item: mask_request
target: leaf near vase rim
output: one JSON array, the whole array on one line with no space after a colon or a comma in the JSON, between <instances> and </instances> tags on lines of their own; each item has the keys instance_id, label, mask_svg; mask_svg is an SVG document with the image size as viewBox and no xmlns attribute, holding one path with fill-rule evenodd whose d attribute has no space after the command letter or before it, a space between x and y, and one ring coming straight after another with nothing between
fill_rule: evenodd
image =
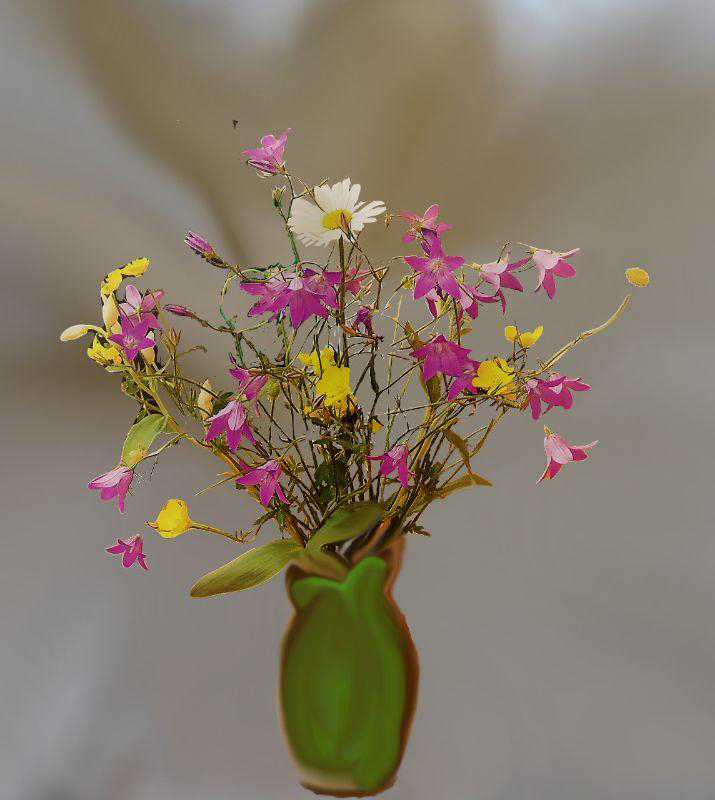
<instances>
[{"instance_id":1,"label":"leaf near vase rim","mask_svg":"<svg viewBox=\"0 0 715 800\"><path fill-rule=\"evenodd\" d=\"M324 545L340 543L364 534L377 525L385 516L385 510L381 505L371 502L356 503L336 509L319 529L315 532L306 545L306 554L317 553Z\"/></svg>"},{"instance_id":2,"label":"leaf near vase rim","mask_svg":"<svg viewBox=\"0 0 715 800\"><path fill-rule=\"evenodd\" d=\"M160 414L149 414L133 425L128 432L122 450L121 463L128 467L132 467L145 456L156 436L164 430L168 421L167 417Z\"/></svg>"},{"instance_id":3,"label":"leaf near vase rim","mask_svg":"<svg viewBox=\"0 0 715 800\"><path fill-rule=\"evenodd\" d=\"M218 594L245 590L259 585L276 575L286 564L298 557L304 550L292 539L279 539L254 548L250 550L199 579L190 590L191 597L208 597Z\"/></svg>"}]
</instances>

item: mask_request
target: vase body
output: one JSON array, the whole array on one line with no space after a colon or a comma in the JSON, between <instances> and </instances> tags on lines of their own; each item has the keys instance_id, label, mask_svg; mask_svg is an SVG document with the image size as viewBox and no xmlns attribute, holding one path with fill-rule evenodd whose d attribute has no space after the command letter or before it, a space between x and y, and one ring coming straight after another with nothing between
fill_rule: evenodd
<instances>
[{"instance_id":1,"label":"vase body","mask_svg":"<svg viewBox=\"0 0 715 800\"><path fill-rule=\"evenodd\" d=\"M416 651L404 618L392 598L391 587L399 566L402 541L379 556L368 556L351 567L343 581L309 574L292 567L287 576L288 593L295 610L283 643L279 695L280 711L285 737L303 786L316 792L338 797L374 795L393 784L405 747L415 707L418 673Z\"/></svg>"}]
</instances>

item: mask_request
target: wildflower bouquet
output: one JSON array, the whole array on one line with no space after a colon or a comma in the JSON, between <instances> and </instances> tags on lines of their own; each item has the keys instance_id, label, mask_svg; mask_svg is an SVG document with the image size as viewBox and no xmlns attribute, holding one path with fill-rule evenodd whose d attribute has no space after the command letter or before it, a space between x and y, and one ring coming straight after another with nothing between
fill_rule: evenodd
<instances>
[{"instance_id":1,"label":"wildflower bouquet","mask_svg":"<svg viewBox=\"0 0 715 800\"><path fill-rule=\"evenodd\" d=\"M188 233L185 242L207 265L223 274L218 317L213 319L185 306L165 302L162 289L140 289L128 281L144 276L150 261L142 257L110 272L101 283L102 325L74 325L62 333L63 341L93 333L87 356L118 378L123 391L137 406L118 464L88 483L105 500L116 499L122 513L136 471L156 462L166 450L181 444L213 454L222 464L216 483L200 491L232 485L251 497L261 509L249 531L229 531L192 520L185 500L169 499L149 526L166 539L192 530L217 535L244 547L272 520L280 533L201 578L190 591L197 598L255 587L288 566L287 583L296 614L283 646L280 701L285 733L304 784L319 792L341 794L374 794L392 782L404 748L416 696L417 662L409 632L390 592L406 533L427 534L420 522L426 507L458 490L491 484L475 467L475 459L499 422L511 413L529 413L534 420L557 408L570 410L575 394L591 389L585 381L557 372L557 364L576 344L611 324L629 303L628 295L607 322L583 332L544 361L529 357L543 329L525 330L508 324L499 356L474 350L469 338L481 310L505 310L510 292L523 292L522 277L534 276L535 291L554 299L558 280L572 279L578 248L562 252L527 245L515 260L506 245L492 263L477 264L447 253L449 224L440 221L437 204L420 214L399 214L406 252L385 263L371 260L364 247L364 229L379 218L394 220L381 201L360 201L361 186L346 180L312 186L287 169L283 154L290 128L278 138L267 136L245 156L260 175L278 177L281 186L272 190L272 206L293 254L291 262L252 267L230 263L199 235ZM171 327L169 314L219 333L230 363L221 386L185 373L182 333ZM566 464L584 460L595 442L574 446L545 426L546 467L538 480L553 479ZM148 569L141 534L136 534L106 548L127 566ZM227 311L230 289L238 289L253 301L247 314ZM632 284L645 285L648 274L636 268L627 274ZM261 344L268 332L276 344L270 352Z\"/></svg>"}]
</instances>

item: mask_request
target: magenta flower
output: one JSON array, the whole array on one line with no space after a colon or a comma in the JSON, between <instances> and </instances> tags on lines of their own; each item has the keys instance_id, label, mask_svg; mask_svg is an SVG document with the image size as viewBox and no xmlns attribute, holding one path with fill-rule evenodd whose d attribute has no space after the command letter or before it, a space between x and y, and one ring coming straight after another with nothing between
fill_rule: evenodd
<instances>
[{"instance_id":1,"label":"magenta flower","mask_svg":"<svg viewBox=\"0 0 715 800\"><path fill-rule=\"evenodd\" d=\"M384 476L388 476L397 469L398 479L405 489L409 489L409 481L410 477L414 477L415 473L410 471L408 467L408 463L409 449L408 445L398 445L379 456L367 456L369 460L380 461L380 466L379 475Z\"/></svg>"},{"instance_id":2,"label":"magenta flower","mask_svg":"<svg viewBox=\"0 0 715 800\"><path fill-rule=\"evenodd\" d=\"M461 322L462 311L465 311L473 319L478 318L479 308L479 303L492 303L500 301L498 296L487 294L467 285L460 285L459 310L459 318Z\"/></svg>"},{"instance_id":3,"label":"magenta flower","mask_svg":"<svg viewBox=\"0 0 715 800\"><path fill-rule=\"evenodd\" d=\"M261 138L259 148L242 151L242 155L248 156L248 164L254 167L264 176L274 175L285 171L284 148L291 128L287 128L277 140L271 133Z\"/></svg>"},{"instance_id":4,"label":"magenta flower","mask_svg":"<svg viewBox=\"0 0 715 800\"><path fill-rule=\"evenodd\" d=\"M594 446L597 441L585 445L571 446L561 437L545 427L544 447L547 458L547 465L537 484L546 479L553 479L565 464L575 461L581 461L587 458L585 450Z\"/></svg>"},{"instance_id":5,"label":"magenta flower","mask_svg":"<svg viewBox=\"0 0 715 800\"><path fill-rule=\"evenodd\" d=\"M574 268L565 260L580 253L580 247L563 253L537 248L533 254L533 259L539 275L539 280L535 292L543 286L549 299L553 298L556 292L556 284L554 276L566 278L572 277L576 274Z\"/></svg>"},{"instance_id":6,"label":"magenta flower","mask_svg":"<svg viewBox=\"0 0 715 800\"><path fill-rule=\"evenodd\" d=\"M425 211L423 216L410 213L403 213L398 215L407 222L409 226L401 241L406 244L414 240L419 236L422 236L423 231L430 231L440 235L445 231L451 229L452 225L444 223L437 223L439 208L438 204L433 204Z\"/></svg>"},{"instance_id":7,"label":"magenta flower","mask_svg":"<svg viewBox=\"0 0 715 800\"><path fill-rule=\"evenodd\" d=\"M531 408L533 419L538 419L541 413L541 401L547 405L544 414L557 405L567 410L571 408L573 403L571 391L588 391L592 387L579 379L571 379L556 372L547 380L536 378L530 379L526 384L528 402Z\"/></svg>"},{"instance_id":8,"label":"magenta flower","mask_svg":"<svg viewBox=\"0 0 715 800\"><path fill-rule=\"evenodd\" d=\"M152 312L156 308L164 293L163 290L155 290L149 291L142 295L136 287L130 284L126 288L125 301L119 305L120 311L126 316L130 317L133 323L147 321L149 328L157 329L161 329L161 325L156 317Z\"/></svg>"},{"instance_id":9,"label":"magenta flower","mask_svg":"<svg viewBox=\"0 0 715 800\"><path fill-rule=\"evenodd\" d=\"M248 424L246 410L241 401L237 399L230 402L219 412L208 419L209 426L205 436L205 441L210 442L224 432L226 434L227 444L232 451L236 451L241 442L242 438L246 438L250 443L255 444L255 440Z\"/></svg>"},{"instance_id":10,"label":"magenta flower","mask_svg":"<svg viewBox=\"0 0 715 800\"><path fill-rule=\"evenodd\" d=\"M360 292L361 288L362 280L369 275L369 272L359 272L359 265L353 265L347 273L345 286L346 292L356 295ZM336 287L340 285L342 278L342 272L338 271L326 271L323 274L331 286Z\"/></svg>"},{"instance_id":11,"label":"magenta flower","mask_svg":"<svg viewBox=\"0 0 715 800\"><path fill-rule=\"evenodd\" d=\"M140 350L148 348L153 348L155 344L154 340L148 337L149 322L145 319L135 324L129 317L121 314L121 333L109 335L108 339L114 343L120 345L123 349L128 360L131 361L136 358Z\"/></svg>"},{"instance_id":12,"label":"magenta flower","mask_svg":"<svg viewBox=\"0 0 715 800\"><path fill-rule=\"evenodd\" d=\"M499 298L504 314L506 307L506 302L503 290L505 288L521 292L523 291L523 287L519 280L511 273L519 268L528 262L528 258L523 259L516 262L509 262L510 252L506 251L502 257L497 261L484 264L480 266L480 272L484 280L496 288L495 297Z\"/></svg>"},{"instance_id":13,"label":"magenta flower","mask_svg":"<svg viewBox=\"0 0 715 800\"><path fill-rule=\"evenodd\" d=\"M371 308L367 306L361 306L354 317L353 326L356 330L361 325L362 325L367 336L374 336L374 333L372 325L372 316L373 312Z\"/></svg>"},{"instance_id":14,"label":"magenta flower","mask_svg":"<svg viewBox=\"0 0 715 800\"><path fill-rule=\"evenodd\" d=\"M288 306L291 325L297 329L305 320L314 315L323 318L327 318L328 312L325 307L338 308L337 298L330 273L318 273L312 270L305 270L304 275L293 273L274 277L265 282L241 283L240 287L245 291L260 298L249 312L249 316L268 312L272 314L271 319L275 318Z\"/></svg>"},{"instance_id":15,"label":"magenta flower","mask_svg":"<svg viewBox=\"0 0 715 800\"><path fill-rule=\"evenodd\" d=\"M232 354L230 357L235 368L230 369L229 373L239 384L238 392L240 401L250 401L256 398L269 379L268 376L258 372L252 372L238 366L236 362L235 358Z\"/></svg>"},{"instance_id":16,"label":"magenta flower","mask_svg":"<svg viewBox=\"0 0 715 800\"><path fill-rule=\"evenodd\" d=\"M405 257L405 261L416 271L420 273L416 280L414 292L414 300L425 296L433 289L438 287L456 299L460 297L459 286L453 272L464 263L464 259L460 257L448 257L444 255L439 236L431 231L425 231L425 240L422 245L427 256L423 257Z\"/></svg>"},{"instance_id":17,"label":"magenta flower","mask_svg":"<svg viewBox=\"0 0 715 800\"><path fill-rule=\"evenodd\" d=\"M282 473L280 465L274 460L269 460L259 467L250 468L245 464L241 465L250 471L246 474L236 479L236 483L243 486L260 485L259 492L260 503L266 508L275 494L281 502L288 504L288 500L285 495L279 483L279 479Z\"/></svg>"},{"instance_id":18,"label":"magenta flower","mask_svg":"<svg viewBox=\"0 0 715 800\"><path fill-rule=\"evenodd\" d=\"M143 570L147 571L146 557L143 552L143 537L138 534L131 537L127 540L117 539L117 544L111 547L105 548L107 553L118 555L122 555L122 566L129 569L136 561Z\"/></svg>"},{"instance_id":19,"label":"magenta flower","mask_svg":"<svg viewBox=\"0 0 715 800\"><path fill-rule=\"evenodd\" d=\"M448 395L448 401L454 401L462 392L466 390L473 394L478 394L478 389L473 385L473 381L478 375L478 370L480 362L469 359L465 365L461 374L455 378L450 385Z\"/></svg>"},{"instance_id":20,"label":"magenta flower","mask_svg":"<svg viewBox=\"0 0 715 800\"><path fill-rule=\"evenodd\" d=\"M195 253L209 260L217 255L213 247L205 239L189 230L183 242Z\"/></svg>"},{"instance_id":21,"label":"magenta flower","mask_svg":"<svg viewBox=\"0 0 715 800\"><path fill-rule=\"evenodd\" d=\"M120 465L112 470L97 477L88 483L88 489L93 490L99 490L101 500L110 500L118 496L118 506L120 513L124 513L124 501L133 479L134 475L133 469Z\"/></svg>"},{"instance_id":22,"label":"magenta flower","mask_svg":"<svg viewBox=\"0 0 715 800\"><path fill-rule=\"evenodd\" d=\"M422 347L411 352L411 356L420 359L424 359L422 370L422 377L425 382L439 372L445 375L456 377L460 376L463 370L469 361L467 357L471 350L446 340L444 336L441 334Z\"/></svg>"}]
</instances>

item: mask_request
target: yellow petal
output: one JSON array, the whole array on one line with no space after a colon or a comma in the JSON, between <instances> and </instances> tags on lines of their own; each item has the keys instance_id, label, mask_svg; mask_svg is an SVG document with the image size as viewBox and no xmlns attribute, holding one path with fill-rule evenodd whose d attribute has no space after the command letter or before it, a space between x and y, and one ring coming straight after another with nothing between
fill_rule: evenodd
<instances>
[{"instance_id":1,"label":"yellow petal","mask_svg":"<svg viewBox=\"0 0 715 800\"><path fill-rule=\"evenodd\" d=\"M87 350L87 354L90 359L103 366L114 365L118 365L122 364L122 355L118 348L112 345L104 346L96 335L92 345Z\"/></svg>"},{"instance_id":2,"label":"yellow petal","mask_svg":"<svg viewBox=\"0 0 715 800\"><path fill-rule=\"evenodd\" d=\"M512 325L507 325L504 330L504 334L506 339L511 342L515 342L517 335L517 328Z\"/></svg>"},{"instance_id":3,"label":"yellow petal","mask_svg":"<svg viewBox=\"0 0 715 800\"><path fill-rule=\"evenodd\" d=\"M487 393L491 395L502 395L507 393L511 389L514 372L503 359L498 358L490 361L482 361L479 366L477 373L477 377L473 379L473 386L487 390Z\"/></svg>"},{"instance_id":4,"label":"yellow petal","mask_svg":"<svg viewBox=\"0 0 715 800\"><path fill-rule=\"evenodd\" d=\"M102 283L100 289L100 293L104 296L109 295L116 291L123 279L122 271L119 269L115 269L108 274Z\"/></svg>"},{"instance_id":5,"label":"yellow petal","mask_svg":"<svg viewBox=\"0 0 715 800\"><path fill-rule=\"evenodd\" d=\"M383 425L376 419L373 418L371 421L371 432L374 434L378 432L382 429Z\"/></svg>"},{"instance_id":6,"label":"yellow petal","mask_svg":"<svg viewBox=\"0 0 715 800\"><path fill-rule=\"evenodd\" d=\"M171 499L166 502L154 523L147 523L153 528L164 538L171 538L179 535L189 530L193 527L193 523L189 516L186 502L181 499Z\"/></svg>"},{"instance_id":7,"label":"yellow petal","mask_svg":"<svg viewBox=\"0 0 715 800\"><path fill-rule=\"evenodd\" d=\"M644 287L648 285L650 280L648 272L641 268L634 267L632 268L628 268L625 273L627 279L629 283L637 287Z\"/></svg>"},{"instance_id":8,"label":"yellow petal","mask_svg":"<svg viewBox=\"0 0 715 800\"><path fill-rule=\"evenodd\" d=\"M79 324L78 324L67 327L60 335L60 341L64 342L78 339L85 335L90 329L89 325Z\"/></svg>"},{"instance_id":9,"label":"yellow petal","mask_svg":"<svg viewBox=\"0 0 715 800\"><path fill-rule=\"evenodd\" d=\"M123 267L120 270L123 276L137 277L143 275L151 264L148 258L139 258L131 261Z\"/></svg>"},{"instance_id":10,"label":"yellow petal","mask_svg":"<svg viewBox=\"0 0 715 800\"><path fill-rule=\"evenodd\" d=\"M212 385L209 379L207 378L202 385L202 388L198 395L196 404L202 417L206 418L210 416L213 408L213 404Z\"/></svg>"}]
</instances>

